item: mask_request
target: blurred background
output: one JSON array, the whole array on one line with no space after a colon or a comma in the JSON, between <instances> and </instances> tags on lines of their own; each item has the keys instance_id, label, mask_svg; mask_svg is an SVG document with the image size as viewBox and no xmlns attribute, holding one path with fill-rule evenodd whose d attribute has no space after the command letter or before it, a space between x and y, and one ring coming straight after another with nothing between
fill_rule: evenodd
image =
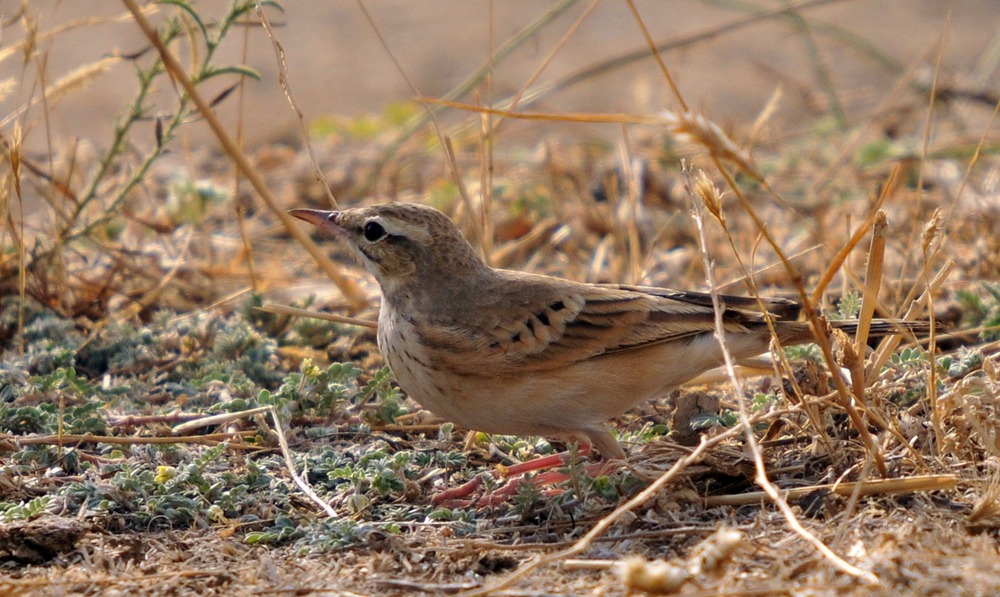
<instances>
[{"instance_id":1,"label":"blurred background","mask_svg":"<svg viewBox=\"0 0 1000 597\"><path fill-rule=\"evenodd\" d=\"M747 23L752 14L784 7L787 2L637 0L635 4L655 42L677 45L662 54L689 106L722 123L750 124L779 86L784 94L777 120L792 128L808 114L828 110L830 98L821 93L825 86L834 89L847 119L874 109L910 69L914 81L930 82L943 35L942 73L949 85L976 90L996 89L1000 20L1000 1L866 0L807 3L798 16L773 17ZM459 85L511 37L551 11L559 12L495 67L491 88L494 100L516 93L591 3L445 0L422 4L401 0L372 0L364 4L404 70L422 94L438 98ZM286 52L291 87L308 123L329 115L356 115L380 111L391 102L414 97L357 2L341 1L285 1L284 13L268 8L275 34ZM116 51L129 55L147 46L131 20L108 21L125 10L117 1L3 0L3 48L11 51L24 38L26 22L40 34L36 42L44 59L25 63L13 54L0 63L0 80L6 81L0 114L9 115L37 95L37 89ZM219 51L219 64L246 64L261 74L263 80L247 82L242 107L230 98L217 109L234 126L240 113L248 146L298 138L296 119L280 88L274 51L262 28L253 27L229 36ZM608 68L544 97L530 110L556 113L587 112L653 113L676 104L656 63L646 54L618 68ZM28 150L69 139L92 139L99 147L109 141L113 119L134 94L135 78L130 62L116 63L85 88L67 95L45 120L51 134L26 135ZM647 47L627 4L608 0L597 5L538 77L538 85L558 81ZM183 127L181 137L194 144L212 140L207 126ZM230 0L202 0L196 4L201 15L222 15ZM574 124L570 134L600 136L617 129ZM45 111L36 105L21 116L23 125L38 126ZM553 124L520 124L516 129L534 136ZM205 85L209 92L232 84L221 79ZM479 102L486 104L485 86L479 86Z\"/></svg>"}]
</instances>

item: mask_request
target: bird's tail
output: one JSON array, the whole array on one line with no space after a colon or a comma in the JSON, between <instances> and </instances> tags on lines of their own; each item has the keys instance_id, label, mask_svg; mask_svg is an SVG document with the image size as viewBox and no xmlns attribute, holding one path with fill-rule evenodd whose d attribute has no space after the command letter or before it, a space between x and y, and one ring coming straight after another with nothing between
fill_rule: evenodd
<instances>
[{"instance_id":1,"label":"bird's tail","mask_svg":"<svg viewBox=\"0 0 1000 597\"><path fill-rule=\"evenodd\" d=\"M925 336L931 332L931 323L925 320L917 321L909 321L882 319L873 319L870 325L869 336L878 337L899 334L904 335ZM785 344L795 344L813 342L816 338L807 322L796 321L798 322L777 322L777 327L780 343ZM851 320L836 320L828 322L831 328L841 330L850 335L856 334L859 324L859 320L853 319ZM937 330L943 329L939 325Z\"/></svg>"},{"instance_id":2,"label":"bird's tail","mask_svg":"<svg viewBox=\"0 0 1000 597\"><path fill-rule=\"evenodd\" d=\"M910 333L916 336L923 336L929 334L931 330L931 323L925 320L915 321L890 320L885 319L873 319L868 334L875 337L897 334L905 334ZM859 325L859 320L829 321L831 327L852 335L856 333Z\"/></svg>"}]
</instances>

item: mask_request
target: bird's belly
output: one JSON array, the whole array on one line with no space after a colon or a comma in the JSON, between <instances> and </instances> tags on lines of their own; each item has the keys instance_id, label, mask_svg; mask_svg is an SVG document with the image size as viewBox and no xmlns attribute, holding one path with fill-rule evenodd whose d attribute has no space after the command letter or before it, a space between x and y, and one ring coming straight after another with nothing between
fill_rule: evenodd
<instances>
[{"instance_id":1,"label":"bird's belly","mask_svg":"<svg viewBox=\"0 0 1000 597\"><path fill-rule=\"evenodd\" d=\"M544 435L598 428L606 420L623 413L636 404L659 394L659 388L642 387L628 382L628 371L623 369L620 375L570 369L553 374L460 376L430 369L431 361L421 347L406 343L405 348L392 344L399 339L387 338L380 345L400 387L419 404L433 413L464 428L492 433L515 435Z\"/></svg>"},{"instance_id":2,"label":"bird's belly","mask_svg":"<svg viewBox=\"0 0 1000 597\"><path fill-rule=\"evenodd\" d=\"M711 336L698 340L687 350L665 344L634 352L591 359L552 371L517 371L479 375L462 374L434 368L434 362L423 345L417 341L413 327L400 317L380 320L379 346L402 389L422 406L440 417L466 428L493 433L519 435L542 435L599 428L608 419L618 416L642 402L661 396L720 362L717 346Z\"/></svg>"}]
</instances>

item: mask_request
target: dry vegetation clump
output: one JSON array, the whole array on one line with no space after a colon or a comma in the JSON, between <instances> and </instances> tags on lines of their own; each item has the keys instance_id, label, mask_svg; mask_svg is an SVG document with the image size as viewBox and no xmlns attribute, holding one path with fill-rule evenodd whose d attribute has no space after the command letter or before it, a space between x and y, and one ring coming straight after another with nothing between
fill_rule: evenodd
<instances>
[{"instance_id":1,"label":"dry vegetation clump","mask_svg":"<svg viewBox=\"0 0 1000 597\"><path fill-rule=\"evenodd\" d=\"M395 103L376 114L311 122L315 160L304 147L273 145L252 150L244 172L239 153L181 146L176 137L210 116L197 106L226 107L254 71L218 62L216 51L246 22L257 23L251 2L210 18L183 2L145 8L163 45L86 66L20 96L27 107L4 117L0 195L0 593L15 595L109 594L454 593L516 578L518 594L625 594L631 590L708 594L953 594L989 595L1000 589L997 532L1000 508L1000 306L996 140L983 96L901 74L897 90L873 111L818 110L813 121L791 128L775 115L779 94L754 125L729 131L693 110L623 118L617 144L548 138L492 158L482 135L493 118L525 116L509 104L492 114L445 110L431 124L418 103ZM930 341L904 337L877 343L821 334L822 344L775 351L771 369L734 386L726 373L643 406L614 423L630 457L628 468L596 479L585 474L582 456L565 463L569 480L554 486L522 485L510 501L494 505L488 495L507 482L499 467L561 450L543 438L473 435L437 419L399 391L373 343L378 288L340 245L325 243L316 258L331 258L336 284L319 277L304 234L288 229L285 208L328 205L328 186L343 204L418 200L448 212L495 265L597 282L619 281L693 289L705 286L707 262L718 291L791 296L814 318L931 317L942 327ZM135 70L136 96L119 114L110 144L52 142L44 152L24 149L65 97L124 62ZM0 64L39 64L47 29L25 4L20 54L0 53ZM482 489L469 499L434 504L430 496L483 475ZM222 85L212 98L192 94L168 60L182 49L191 57L184 70L196 89ZM329 516L294 483L289 462L336 515ZM287 315L264 303L326 311L335 321ZM0 87L31 88L26 74ZM932 135L924 136L927 110L935 117ZM782 490L780 501L758 490Z\"/></svg>"}]
</instances>

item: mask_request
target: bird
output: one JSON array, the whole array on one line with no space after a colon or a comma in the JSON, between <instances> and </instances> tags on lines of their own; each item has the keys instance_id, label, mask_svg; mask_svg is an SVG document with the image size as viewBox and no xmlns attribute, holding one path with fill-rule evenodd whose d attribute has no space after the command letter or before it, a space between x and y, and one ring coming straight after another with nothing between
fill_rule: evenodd
<instances>
[{"instance_id":1,"label":"bird","mask_svg":"<svg viewBox=\"0 0 1000 597\"><path fill-rule=\"evenodd\" d=\"M725 361L717 338L712 294L624 284L588 283L488 266L447 215L427 205L398 202L337 210L293 209L288 214L326 230L345 243L376 280L382 292L377 334L378 346L402 390L427 410L466 429L505 435L536 436L573 441L596 448L606 460L624 460L627 456L607 425L609 421L641 403L664 395ZM814 341L809 323L795 320L801 305L789 299L721 295L726 349L738 363L769 352L772 337L768 316L782 346ZM871 335L928 331L928 322L872 320ZM832 327L854 332L858 320L829 321Z\"/></svg>"}]
</instances>

